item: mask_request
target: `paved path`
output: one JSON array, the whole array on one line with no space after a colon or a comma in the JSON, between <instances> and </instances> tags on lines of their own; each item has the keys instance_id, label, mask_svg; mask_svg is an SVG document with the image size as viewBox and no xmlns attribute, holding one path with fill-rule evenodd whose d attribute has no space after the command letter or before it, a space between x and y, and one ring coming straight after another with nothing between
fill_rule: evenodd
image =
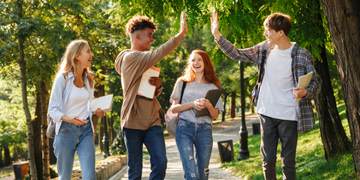
<instances>
[{"instance_id":1,"label":"paved path","mask_svg":"<svg viewBox=\"0 0 360 180\"><path fill-rule=\"evenodd\" d=\"M240 180L240 178L236 177L229 173L224 169L220 167L221 163L220 162L217 141L231 140L235 143L239 141L239 130L241 123L241 119L233 119L235 120L222 122L213 126L213 137L214 141L213 146L209 169L210 169L209 178L211 180ZM174 138L170 137L165 138L167 155L168 161L166 175L165 179L183 179L183 173L182 165L178 151L175 142ZM150 166L149 156L146 156L143 165L142 179L149 179L150 171L151 173ZM251 124L255 122L259 122L258 115L252 115L246 117L247 121L246 121L248 133L250 136L252 133L252 128ZM112 180L119 179L123 180L127 180L127 174L126 167L124 167L123 170L113 177ZM235 159L238 157L234 157Z\"/></svg>"},{"instance_id":2,"label":"paved path","mask_svg":"<svg viewBox=\"0 0 360 180\"><path fill-rule=\"evenodd\" d=\"M240 180L240 178L236 177L229 173L224 169L220 167L221 163L219 162L220 160L217 143L218 141L231 140L235 143L239 141L239 130L241 123L241 118L235 118L234 120L222 122L217 124L213 125L213 138L214 140L212 153L209 168L210 169L209 178L211 180ZM183 171L181 162L174 138L170 137L165 138L167 154L168 161L166 175L165 179L183 179ZM145 156L144 159L142 178L146 180L149 179L150 171L150 165L149 156ZM250 136L252 133L252 128L251 124L255 122L259 122L258 114L246 116L246 121L248 133ZM127 180L127 165L122 170L111 178L111 180ZM0 180L12 180L16 177L10 176L5 178L0 178ZM74 166L78 165L78 161L74 161ZM98 155L97 158L102 158L102 155ZM51 167L56 169L56 167ZM238 157L234 157L235 159Z\"/></svg>"}]
</instances>

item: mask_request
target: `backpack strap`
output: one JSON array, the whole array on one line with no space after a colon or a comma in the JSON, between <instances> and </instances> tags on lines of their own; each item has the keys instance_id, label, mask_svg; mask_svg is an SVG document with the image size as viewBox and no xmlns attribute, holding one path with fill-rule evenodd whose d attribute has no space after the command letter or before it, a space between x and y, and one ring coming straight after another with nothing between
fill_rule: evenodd
<instances>
[{"instance_id":1,"label":"backpack strap","mask_svg":"<svg viewBox=\"0 0 360 180\"><path fill-rule=\"evenodd\" d=\"M261 63L259 73L258 83L261 83L263 79L264 73L264 64L266 60L266 56L268 49L269 51L270 45L268 42L269 41L265 41L264 45L263 43L262 53L260 57L260 61Z\"/></svg>"},{"instance_id":2,"label":"backpack strap","mask_svg":"<svg viewBox=\"0 0 360 180\"><path fill-rule=\"evenodd\" d=\"M183 96L184 90L186 86L186 82L183 81L183 84L181 93L180 100L179 104L181 104Z\"/></svg>"}]
</instances>

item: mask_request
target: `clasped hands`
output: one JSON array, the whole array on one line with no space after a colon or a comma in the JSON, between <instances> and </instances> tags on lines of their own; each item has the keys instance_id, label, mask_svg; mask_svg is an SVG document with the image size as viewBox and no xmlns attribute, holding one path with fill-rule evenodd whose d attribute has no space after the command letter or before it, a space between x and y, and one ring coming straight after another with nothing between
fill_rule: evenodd
<instances>
[{"instance_id":1,"label":"clasped hands","mask_svg":"<svg viewBox=\"0 0 360 180\"><path fill-rule=\"evenodd\" d=\"M196 99L198 100L192 101L194 102L193 104L193 108L195 108L197 110L202 110L202 109L211 107L212 105L208 99L202 98L200 99Z\"/></svg>"},{"instance_id":2,"label":"clasped hands","mask_svg":"<svg viewBox=\"0 0 360 180\"><path fill-rule=\"evenodd\" d=\"M73 118L70 118L67 122L80 126L81 125L87 124L86 123L89 121L85 119L80 119L79 116L77 116ZM95 114L99 117L105 116L105 112L104 112L99 108L98 107L95 111Z\"/></svg>"}]
</instances>

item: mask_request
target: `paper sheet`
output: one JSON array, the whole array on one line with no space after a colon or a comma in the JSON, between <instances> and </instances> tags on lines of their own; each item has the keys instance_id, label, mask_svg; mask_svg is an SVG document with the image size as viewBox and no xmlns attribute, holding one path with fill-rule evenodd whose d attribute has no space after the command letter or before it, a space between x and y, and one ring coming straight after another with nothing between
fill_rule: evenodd
<instances>
[{"instance_id":1,"label":"paper sheet","mask_svg":"<svg viewBox=\"0 0 360 180\"><path fill-rule=\"evenodd\" d=\"M98 108L100 108L102 111L107 112L111 111L111 109L113 101L113 94L111 94L109 95L100 97L92 99L91 106L92 113L95 113L95 110Z\"/></svg>"},{"instance_id":2,"label":"paper sheet","mask_svg":"<svg viewBox=\"0 0 360 180\"><path fill-rule=\"evenodd\" d=\"M151 68L144 72L144 73L141 80L139 89L137 94L143 96L147 98L153 99L155 95L155 93L156 87L149 84L148 79L149 81L150 77L159 77L161 69L156 67L151 67Z\"/></svg>"},{"instance_id":3,"label":"paper sheet","mask_svg":"<svg viewBox=\"0 0 360 180\"><path fill-rule=\"evenodd\" d=\"M299 77L299 78L298 86L296 87L302 87L306 88L309 84L311 80L313 72L311 72L307 74ZM296 98L295 101L296 102L300 101L302 98Z\"/></svg>"}]
</instances>

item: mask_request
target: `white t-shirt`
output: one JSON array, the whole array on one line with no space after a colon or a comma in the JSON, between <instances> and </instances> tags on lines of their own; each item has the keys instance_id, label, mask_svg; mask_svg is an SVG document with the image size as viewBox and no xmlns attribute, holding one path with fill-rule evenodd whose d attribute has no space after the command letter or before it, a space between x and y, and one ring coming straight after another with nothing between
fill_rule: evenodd
<instances>
[{"instance_id":1,"label":"white t-shirt","mask_svg":"<svg viewBox=\"0 0 360 180\"><path fill-rule=\"evenodd\" d=\"M264 63L265 71L264 78L262 82L259 96L258 105L256 109L257 113L274 118L284 120L288 120L297 121L298 103L294 103L293 90L294 86L292 70L292 63L291 52L294 46L294 42L291 47L285 50L280 50L277 46L272 50L267 59L265 65Z\"/></svg>"},{"instance_id":2,"label":"white t-shirt","mask_svg":"<svg viewBox=\"0 0 360 180\"><path fill-rule=\"evenodd\" d=\"M64 113L67 117L72 118L79 115L79 118L82 119L86 119L88 115L88 107L89 93L86 87L80 88L79 88L74 85L69 95L67 102L64 107Z\"/></svg>"}]
</instances>

